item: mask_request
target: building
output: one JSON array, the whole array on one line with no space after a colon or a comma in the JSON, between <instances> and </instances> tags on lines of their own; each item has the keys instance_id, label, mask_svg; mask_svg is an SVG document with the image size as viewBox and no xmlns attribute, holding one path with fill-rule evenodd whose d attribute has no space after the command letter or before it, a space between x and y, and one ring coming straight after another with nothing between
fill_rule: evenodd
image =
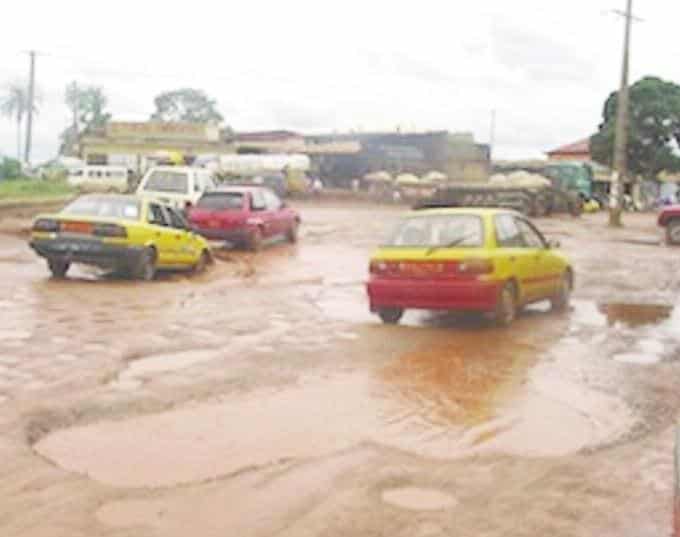
<instances>
[{"instance_id":1,"label":"building","mask_svg":"<svg viewBox=\"0 0 680 537\"><path fill-rule=\"evenodd\" d=\"M563 146L547 152L547 154L550 160L559 161L575 161L588 162L592 161L590 147L590 138L585 139Z\"/></svg>"},{"instance_id":2,"label":"building","mask_svg":"<svg viewBox=\"0 0 680 537\"><path fill-rule=\"evenodd\" d=\"M148 121L150 122L119 122L111 121L101 128L91 130L82 134L79 142L81 158L90 164L108 164L125 166L140 173L147 168L150 163L167 153L176 153L189 158L202 154L227 154L235 152L235 145L230 141L225 140L218 126L214 125Z\"/></svg>"}]
</instances>

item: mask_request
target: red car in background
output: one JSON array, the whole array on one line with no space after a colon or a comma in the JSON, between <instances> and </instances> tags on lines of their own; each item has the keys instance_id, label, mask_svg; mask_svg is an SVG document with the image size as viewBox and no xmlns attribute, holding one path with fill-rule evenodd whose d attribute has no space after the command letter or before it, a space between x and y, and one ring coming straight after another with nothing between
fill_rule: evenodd
<instances>
[{"instance_id":1,"label":"red car in background","mask_svg":"<svg viewBox=\"0 0 680 537\"><path fill-rule=\"evenodd\" d=\"M221 240L244 246L253 251L259 250L265 240L278 236L284 236L291 244L297 241L300 217L298 212L290 208L269 188L257 186L229 186L205 193L189 211L188 218L195 232L210 240Z\"/></svg>"},{"instance_id":2,"label":"red car in background","mask_svg":"<svg viewBox=\"0 0 680 537\"><path fill-rule=\"evenodd\" d=\"M666 229L666 240L669 245L680 245L680 205L674 205L663 208L658 217L658 224Z\"/></svg>"}]
</instances>

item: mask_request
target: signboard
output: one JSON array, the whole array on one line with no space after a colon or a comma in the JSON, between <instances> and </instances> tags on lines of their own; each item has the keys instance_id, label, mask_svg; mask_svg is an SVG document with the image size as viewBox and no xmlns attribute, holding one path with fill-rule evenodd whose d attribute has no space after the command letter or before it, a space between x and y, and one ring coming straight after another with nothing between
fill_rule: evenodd
<instances>
[{"instance_id":1,"label":"signboard","mask_svg":"<svg viewBox=\"0 0 680 537\"><path fill-rule=\"evenodd\" d=\"M219 127L212 125L171 122L109 122L106 127L106 133L108 138L130 138L176 140L205 142L210 141L219 141Z\"/></svg>"}]
</instances>

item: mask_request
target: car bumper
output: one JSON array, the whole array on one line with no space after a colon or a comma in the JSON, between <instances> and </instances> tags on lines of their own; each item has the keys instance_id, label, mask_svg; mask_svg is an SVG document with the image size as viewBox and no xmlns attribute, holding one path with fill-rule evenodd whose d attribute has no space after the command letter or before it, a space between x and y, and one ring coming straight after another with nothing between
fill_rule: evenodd
<instances>
[{"instance_id":1,"label":"car bumper","mask_svg":"<svg viewBox=\"0 0 680 537\"><path fill-rule=\"evenodd\" d=\"M462 281L373 278L367 283L367 291L369 296L371 312L386 308L473 311L487 312L492 311L496 308L500 286L498 282L484 282L476 280Z\"/></svg>"},{"instance_id":2,"label":"car bumper","mask_svg":"<svg viewBox=\"0 0 680 537\"><path fill-rule=\"evenodd\" d=\"M144 249L142 247L115 245L109 244L96 240L59 238L61 239L34 239L30 241L30 247L39 255L46 258L62 260L62 261L80 263L104 267L132 266L137 262Z\"/></svg>"},{"instance_id":3,"label":"car bumper","mask_svg":"<svg viewBox=\"0 0 680 537\"><path fill-rule=\"evenodd\" d=\"M230 242L243 242L249 240L251 234L251 230L243 228L235 229L222 229L206 228L194 227L194 232L209 240L220 240Z\"/></svg>"}]
</instances>

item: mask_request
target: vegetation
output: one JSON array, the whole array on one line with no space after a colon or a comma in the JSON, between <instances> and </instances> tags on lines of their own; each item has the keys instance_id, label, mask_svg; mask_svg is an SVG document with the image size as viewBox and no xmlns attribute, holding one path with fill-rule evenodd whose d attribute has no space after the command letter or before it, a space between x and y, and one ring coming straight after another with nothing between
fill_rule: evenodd
<instances>
[{"instance_id":1,"label":"vegetation","mask_svg":"<svg viewBox=\"0 0 680 537\"><path fill-rule=\"evenodd\" d=\"M35 179L22 178L13 180L9 179L0 180L0 201L10 200L14 201L46 199L66 197L75 194L75 189L63 181L46 181Z\"/></svg>"},{"instance_id":2,"label":"vegetation","mask_svg":"<svg viewBox=\"0 0 680 537\"><path fill-rule=\"evenodd\" d=\"M4 116L16 121L17 137L17 158L21 161L21 128L24 116L28 113L29 107L29 102L28 91L26 83L21 81L15 81L7 84L5 88L4 96L0 97L0 113ZM39 96L34 96L33 109L34 114L38 112L38 104L40 100Z\"/></svg>"},{"instance_id":3,"label":"vegetation","mask_svg":"<svg viewBox=\"0 0 680 537\"><path fill-rule=\"evenodd\" d=\"M189 88L184 88L159 94L154 100L156 110L151 116L152 120L167 122L210 123L220 123L224 118L217 109L217 102L209 97L201 90Z\"/></svg>"},{"instance_id":4,"label":"vegetation","mask_svg":"<svg viewBox=\"0 0 680 537\"><path fill-rule=\"evenodd\" d=\"M630 123L628 129L629 137L627 154L629 171L633 174L653 179L662 171L680 171L680 154L678 150L680 143L680 85L654 77L646 77L634 84L630 90ZM604 103L603 122L591 140L591 151L595 160L611 166L613 158L618 100L618 92L613 92Z\"/></svg>"},{"instance_id":5,"label":"vegetation","mask_svg":"<svg viewBox=\"0 0 680 537\"><path fill-rule=\"evenodd\" d=\"M108 100L102 88L94 86L81 87L74 81L65 88L64 101L71 113L73 123L63 131L60 136L61 144L60 153L65 154L69 153L76 143L81 132L104 126L111 119L111 114L105 111Z\"/></svg>"}]
</instances>

